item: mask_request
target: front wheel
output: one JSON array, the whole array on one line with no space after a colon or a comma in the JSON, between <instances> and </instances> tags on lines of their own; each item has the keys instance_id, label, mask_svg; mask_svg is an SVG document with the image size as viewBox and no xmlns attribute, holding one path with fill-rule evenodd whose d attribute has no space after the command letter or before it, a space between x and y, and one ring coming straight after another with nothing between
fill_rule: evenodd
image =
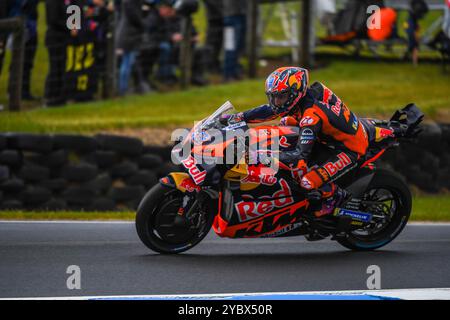
<instances>
[{"instance_id":1,"label":"front wheel","mask_svg":"<svg viewBox=\"0 0 450 320\"><path fill-rule=\"evenodd\" d=\"M410 190L400 177L392 172L385 170L377 170L374 177L363 195L362 200L363 211L368 212L372 214L372 221L363 228L352 231L344 238L338 239L338 242L345 247L353 250L364 251L373 250L385 246L397 237L406 225L410 215L412 207L412 198Z\"/></svg>"},{"instance_id":2,"label":"front wheel","mask_svg":"<svg viewBox=\"0 0 450 320\"><path fill-rule=\"evenodd\" d=\"M210 213L201 211L198 207L193 219L188 223L177 223L178 210L181 206L184 194L178 190L157 184L146 194L139 207L136 217L136 229L139 237L144 244L152 250L160 253L171 254L180 253L192 248L200 242L207 234L211 228L213 221L214 215Z\"/></svg>"}]
</instances>

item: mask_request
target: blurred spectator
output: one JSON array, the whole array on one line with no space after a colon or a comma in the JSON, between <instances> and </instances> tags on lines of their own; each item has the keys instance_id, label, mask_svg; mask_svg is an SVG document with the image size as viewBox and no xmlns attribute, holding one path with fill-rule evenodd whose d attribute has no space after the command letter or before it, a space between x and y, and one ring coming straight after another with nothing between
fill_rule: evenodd
<instances>
[{"instance_id":1,"label":"blurred spectator","mask_svg":"<svg viewBox=\"0 0 450 320\"><path fill-rule=\"evenodd\" d=\"M163 35L160 33L160 27L163 22L160 19L157 7L156 8L157 1L153 0L144 0L144 4L142 8L143 13L144 31L142 44L133 72L135 87L135 91L140 94L144 94L152 91L153 89L150 84L149 79L153 72L153 68L157 61L159 56L159 44Z\"/></svg>"},{"instance_id":2,"label":"blurred spectator","mask_svg":"<svg viewBox=\"0 0 450 320\"><path fill-rule=\"evenodd\" d=\"M157 63L160 56L160 44L166 41L170 42L170 35L167 31L167 19L161 16L159 6L164 7L165 3L161 4L161 0L143 0L142 13L144 29L141 46L136 58L136 61L132 72L134 82L135 92L139 94L144 94L152 91L153 89L150 83L150 77L152 76L154 67ZM167 4L172 6L172 0ZM163 8L161 12L166 12ZM169 62L170 54L167 59Z\"/></svg>"},{"instance_id":3,"label":"blurred spectator","mask_svg":"<svg viewBox=\"0 0 450 320\"><path fill-rule=\"evenodd\" d=\"M406 30L408 41L408 50L405 56L406 59L411 58L414 66L418 65L419 40L419 20L423 18L428 11L428 6L424 0L410 0L410 8L407 22L406 23Z\"/></svg>"},{"instance_id":4,"label":"blurred spectator","mask_svg":"<svg viewBox=\"0 0 450 320\"><path fill-rule=\"evenodd\" d=\"M109 26L109 20L115 9L113 1L103 0L89 0L85 12L87 27L95 44L95 63L99 78L104 86L106 79L106 71L107 49L107 43L108 39L107 35Z\"/></svg>"},{"instance_id":5,"label":"blurred spectator","mask_svg":"<svg viewBox=\"0 0 450 320\"><path fill-rule=\"evenodd\" d=\"M159 51L159 66L157 74L157 77L160 82L168 84L174 84L178 80L175 73L176 64L178 63L178 52L176 46L181 42L183 38L181 33L180 18L177 16L176 11L173 7L175 1L169 0L160 0L157 5L159 17L159 28L158 33L160 34Z\"/></svg>"},{"instance_id":6,"label":"blurred spectator","mask_svg":"<svg viewBox=\"0 0 450 320\"><path fill-rule=\"evenodd\" d=\"M0 3L0 19L4 19L9 17L9 14L15 0L1 0ZM0 31L0 74L1 74L4 56L5 55L7 38L8 37L8 33Z\"/></svg>"},{"instance_id":7,"label":"blurred spectator","mask_svg":"<svg viewBox=\"0 0 450 320\"><path fill-rule=\"evenodd\" d=\"M22 99L27 100L37 100L31 93L31 74L34 64L34 60L36 53L38 41L37 27L38 13L37 8L38 0L15 0L14 5L10 13L10 17L20 16L24 17L26 26L25 42L24 61L22 83Z\"/></svg>"},{"instance_id":8,"label":"blurred spectator","mask_svg":"<svg viewBox=\"0 0 450 320\"><path fill-rule=\"evenodd\" d=\"M69 39L78 35L78 30L74 29L70 31L67 27L67 8L71 5L80 5L80 2L76 0L45 0L46 6L47 31L45 41L49 55L49 70L46 81L45 88L45 102L46 106L56 106L65 104L66 98L64 83L65 68L66 62L66 46Z\"/></svg>"},{"instance_id":9,"label":"blurred spectator","mask_svg":"<svg viewBox=\"0 0 450 320\"><path fill-rule=\"evenodd\" d=\"M224 0L224 48L225 52L224 61L224 69L223 73L225 81L240 79L242 75L242 68L239 63L239 59L245 48L247 3L248 2L240 0Z\"/></svg>"},{"instance_id":10,"label":"blurred spectator","mask_svg":"<svg viewBox=\"0 0 450 320\"><path fill-rule=\"evenodd\" d=\"M158 69L155 77L158 82L169 85L177 83L176 69L179 65L180 45L183 40L183 36L181 32L181 19L174 7L175 0L145 0L143 14L144 18L145 32L143 38L143 42L133 73L137 93L145 93L153 90L153 85L149 84L149 80L152 74L155 64L158 64ZM192 43L193 51L192 74L191 83L198 85L205 85L206 81L203 76L204 72L205 51L197 46L199 38L194 26L192 28Z\"/></svg>"},{"instance_id":11,"label":"blurred spectator","mask_svg":"<svg viewBox=\"0 0 450 320\"><path fill-rule=\"evenodd\" d=\"M328 36L333 35L335 35L334 25L333 21L335 16L336 16L336 0L316 0L318 1L314 1L317 9L317 14L320 21L322 25L326 26L327 34Z\"/></svg>"},{"instance_id":12,"label":"blurred spectator","mask_svg":"<svg viewBox=\"0 0 450 320\"><path fill-rule=\"evenodd\" d=\"M445 11L443 26L443 31L445 35L449 38L450 38L450 0L444 0L446 4Z\"/></svg>"},{"instance_id":13,"label":"blurred spectator","mask_svg":"<svg viewBox=\"0 0 450 320\"><path fill-rule=\"evenodd\" d=\"M442 28L435 36L431 41L427 43L428 46L440 52L442 56L442 59L444 71L446 71L447 67L447 62L450 61L450 0L445 0L445 10Z\"/></svg>"},{"instance_id":14,"label":"blurred spectator","mask_svg":"<svg viewBox=\"0 0 450 320\"><path fill-rule=\"evenodd\" d=\"M206 10L207 22L206 41L206 45L210 51L210 65L209 70L213 72L220 73L221 71L221 67L220 56L223 44L223 30L224 26L223 7L223 0L204 0Z\"/></svg>"},{"instance_id":15,"label":"blurred spectator","mask_svg":"<svg viewBox=\"0 0 450 320\"><path fill-rule=\"evenodd\" d=\"M144 24L142 14L142 10L143 0L122 0L121 15L117 32L117 45L119 52L122 56L119 74L119 94L123 96L127 92L133 66L135 63L140 47L144 30Z\"/></svg>"}]
</instances>

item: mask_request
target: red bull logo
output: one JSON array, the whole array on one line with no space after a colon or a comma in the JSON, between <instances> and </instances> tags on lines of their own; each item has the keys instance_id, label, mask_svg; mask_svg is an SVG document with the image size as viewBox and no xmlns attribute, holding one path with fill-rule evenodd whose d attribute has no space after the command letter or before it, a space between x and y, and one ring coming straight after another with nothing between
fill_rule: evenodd
<instances>
[{"instance_id":1,"label":"red bull logo","mask_svg":"<svg viewBox=\"0 0 450 320\"><path fill-rule=\"evenodd\" d=\"M302 81L305 75L305 73L302 69L294 74L289 78L289 84L292 88L294 84L298 87L296 88L299 89L302 87Z\"/></svg>"},{"instance_id":2,"label":"red bull logo","mask_svg":"<svg viewBox=\"0 0 450 320\"><path fill-rule=\"evenodd\" d=\"M191 178L186 178L180 183L180 187L185 189L185 190L189 192L199 191L202 189L194 183Z\"/></svg>"},{"instance_id":3,"label":"red bull logo","mask_svg":"<svg viewBox=\"0 0 450 320\"><path fill-rule=\"evenodd\" d=\"M348 155L342 152L336 156L340 159L334 163L330 162L324 165L324 167L328 173L330 177L334 176L336 173L342 170L346 167L350 165L351 165L352 162Z\"/></svg>"},{"instance_id":4,"label":"red bull logo","mask_svg":"<svg viewBox=\"0 0 450 320\"><path fill-rule=\"evenodd\" d=\"M241 183L251 183L262 184L271 186L275 184L276 183L278 179L274 176L274 173L272 169L264 166L262 165L249 165L247 168L248 175L245 178L241 179Z\"/></svg>"},{"instance_id":5,"label":"red bull logo","mask_svg":"<svg viewBox=\"0 0 450 320\"><path fill-rule=\"evenodd\" d=\"M251 195L243 195L243 198L251 200L249 201L242 201L235 204L236 209L240 220L242 222L256 218L272 211L277 208L281 208L289 205L294 203L290 188L288 184L284 179L280 179L281 190L275 192L273 195L260 197L261 201L255 202Z\"/></svg>"},{"instance_id":6,"label":"red bull logo","mask_svg":"<svg viewBox=\"0 0 450 320\"><path fill-rule=\"evenodd\" d=\"M183 166L187 169L190 175L194 181L197 185L201 184L205 179L207 172L203 170L200 170L197 165L197 162L194 157L190 156L190 157L182 161Z\"/></svg>"},{"instance_id":7,"label":"red bull logo","mask_svg":"<svg viewBox=\"0 0 450 320\"><path fill-rule=\"evenodd\" d=\"M389 137L394 137L394 131L390 129L376 127L376 131L375 140L377 142L379 142Z\"/></svg>"}]
</instances>

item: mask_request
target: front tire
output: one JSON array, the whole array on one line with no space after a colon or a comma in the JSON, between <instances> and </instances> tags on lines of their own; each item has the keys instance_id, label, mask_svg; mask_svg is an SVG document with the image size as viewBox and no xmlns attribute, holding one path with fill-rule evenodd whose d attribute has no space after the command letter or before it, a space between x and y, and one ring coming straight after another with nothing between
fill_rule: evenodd
<instances>
[{"instance_id":1,"label":"front tire","mask_svg":"<svg viewBox=\"0 0 450 320\"><path fill-rule=\"evenodd\" d=\"M384 210L385 216L380 219L385 221L385 226L380 223L380 227L376 225L378 221L376 220L370 225L362 229L355 230L349 233L346 238L338 239L338 242L345 247L353 250L362 251L368 251L377 249L386 245L396 238L407 224L412 208L412 198L411 193L408 187L402 179L398 175L386 170L377 170L374 177L365 192L362 198L366 200L366 203L373 203L373 205L369 206L366 211L377 215L379 220Z\"/></svg>"},{"instance_id":2,"label":"front tire","mask_svg":"<svg viewBox=\"0 0 450 320\"><path fill-rule=\"evenodd\" d=\"M135 222L138 235L142 242L153 251L165 254L174 254L183 252L192 248L200 242L208 233L213 223L214 215L209 212L201 215L202 222L198 228L194 228L190 225L177 225L175 221L178 209L181 205L184 194L178 190L157 183L146 195L142 201L138 209Z\"/></svg>"}]
</instances>

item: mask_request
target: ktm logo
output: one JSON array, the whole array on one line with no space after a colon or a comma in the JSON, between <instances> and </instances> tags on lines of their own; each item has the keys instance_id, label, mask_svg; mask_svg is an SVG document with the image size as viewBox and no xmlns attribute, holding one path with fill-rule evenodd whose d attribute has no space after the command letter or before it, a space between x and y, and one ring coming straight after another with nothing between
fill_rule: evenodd
<instances>
[{"instance_id":1,"label":"ktm logo","mask_svg":"<svg viewBox=\"0 0 450 320\"><path fill-rule=\"evenodd\" d=\"M324 167L328 173L330 177L335 175L337 172L342 170L346 167L350 165L351 165L352 162L348 155L342 152L343 153L338 154L338 156L339 160L333 163L332 162L328 162L328 163L324 165Z\"/></svg>"}]
</instances>

